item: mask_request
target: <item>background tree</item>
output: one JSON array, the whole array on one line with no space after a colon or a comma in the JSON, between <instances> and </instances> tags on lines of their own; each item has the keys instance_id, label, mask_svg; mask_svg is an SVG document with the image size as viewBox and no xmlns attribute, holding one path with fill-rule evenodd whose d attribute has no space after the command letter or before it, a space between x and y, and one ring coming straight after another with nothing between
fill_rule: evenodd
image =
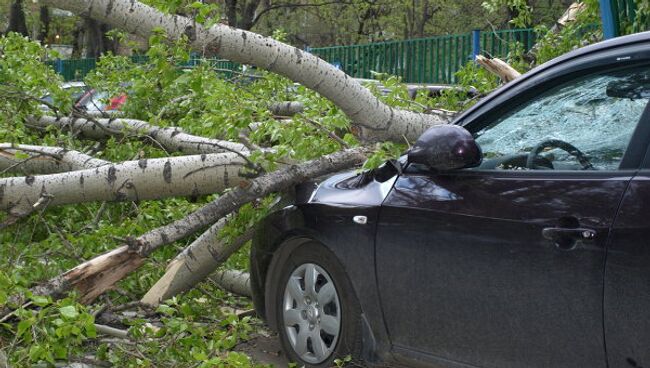
<instances>
[{"instance_id":1,"label":"background tree","mask_svg":"<svg viewBox=\"0 0 650 368\"><path fill-rule=\"evenodd\" d=\"M46 6L41 6L39 9L39 13L40 27L39 32L36 39L43 42L47 41L47 38L49 34L51 20L49 8Z\"/></svg>"},{"instance_id":2,"label":"background tree","mask_svg":"<svg viewBox=\"0 0 650 368\"><path fill-rule=\"evenodd\" d=\"M11 4L9 15L8 26L5 32L15 32L27 36L29 35L27 26L25 13L22 0L14 0Z\"/></svg>"}]
</instances>

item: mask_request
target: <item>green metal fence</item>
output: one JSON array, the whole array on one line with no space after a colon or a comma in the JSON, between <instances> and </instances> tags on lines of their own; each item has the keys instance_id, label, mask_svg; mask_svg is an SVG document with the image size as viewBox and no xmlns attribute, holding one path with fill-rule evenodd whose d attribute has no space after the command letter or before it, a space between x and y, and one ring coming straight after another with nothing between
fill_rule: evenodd
<instances>
[{"instance_id":1,"label":"green metal fence","mask_svg":"<svg viewBox=\"0 0 650 368\"><path fill-rule=\"evenodd\" d=\"M48 62L58 73L62 75L65 81L77 81L81 80L91 71L96 68L96 59L91 58L79 59L57 60ZM241 69L241 65L228 60L218 59L197 59L191 59L187 62L179 65L180 68L191 68L201 64L207 63L218 72L229 78L233 77L237 71ZM147 63L148 57L139 55L131 58L136 63Z\"/></svg>"},{"instance_id":2,"label":"green metal fence","mask_svg":"<svg viewBox=\"0 0 650 368\"><path fill-rule=\"evenodd\" d=\"M643 16L637 16L637 9L636 0L611 0L612 2L613 11L618 15L617 23L616 25L619 29L619 35L634 32L640 32L650 30L650 18Z\"/></svg>"},{"instance_id":3,"label":"green metal fence","mask_svg":"<svg viewBox=\"0 0 650 368\"><path fill-rule=\"evenodd\" d=\"M372 72L388 73L402 77L403 81L410 83L455 83L455 74L477 51L473 43L479 44L481 51L496 57L506 57L516 44L528 51L534 43L534 32L530 29L522 29L440 36L419 39L373 43L361 45L325 47L309 49L310 52L339 67L351 76L359 78L373 78ZM96 59L51 60L50 65L63 76L66 81L81 80L96 67ZM207 63L230 79L242 66L227 60L217 59L203 60L197 58L178 66L182 68L192 67L201 63ZM134 56L132 61L143 64L147 60L146 56Z\"/></svg>"},{"instance_id":4,"label":"green metal fence","mask_svg":"<svg viewBox=\"0 0 650 368\"><path fill-rule=\"evenodd\" d=\"M473 51L473 44L472 33L456 35L440 36L410 40L373 43L361 45L314 48L308 51L339 67L351 76L359 78L372 78L372 72L388 73L402 77L403 81L410 83L455 83L455 73L468 61L472 59ZM480 49L496 57L505 57L517 44L526 51L531 48L534 43L535 34L532 29L523 29L519 30L505 30L480 33Z\"/></svg>"}]
</instances>

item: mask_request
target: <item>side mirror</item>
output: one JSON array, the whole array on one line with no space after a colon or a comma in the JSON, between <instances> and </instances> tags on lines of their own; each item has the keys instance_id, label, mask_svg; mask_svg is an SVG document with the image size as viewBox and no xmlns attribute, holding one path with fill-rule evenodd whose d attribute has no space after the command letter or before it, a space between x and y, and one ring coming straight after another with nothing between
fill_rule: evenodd
<instances>
[{"instance_id":1,"label":"side mirror","mask_svg":"<svg viewBox=\"0 0 650 368\"><path fill-rule=\"evenodd\" d=\"M478 166L482 160L482 152L472 136L466 129L456 125L441 125L430 128L420 136L415 144L408 153L408 163L422 164L435 171L445 171Z\"/></svg>"}]
</instances>

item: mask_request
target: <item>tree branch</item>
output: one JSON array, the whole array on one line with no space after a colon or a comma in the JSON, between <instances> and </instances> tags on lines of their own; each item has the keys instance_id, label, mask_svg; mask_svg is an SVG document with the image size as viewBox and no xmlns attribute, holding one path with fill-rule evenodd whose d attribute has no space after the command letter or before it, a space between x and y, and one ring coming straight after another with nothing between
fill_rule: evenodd
<instances>
[{"instance_id":1,"label":"tree branch","mask_svg":"<svg viewBox=\"0 0 650 368\"><path fill-rule=\"evenodd\" d=\"M252 32L240 30L221 24L216 24L207 28L191 19L177 15L165 14L154 8L134 0L42 0L43 4L79 13L84 13L93 18L138 35L148 37L157 29L164 30L171 39L188 37L190 46L199 51L210 51L234 62L253 65L284 76L313 90L331 101L352 120L352 124L361 128L356 131L361 139L371 141L391 140L401 142L406 138L413 141L431 126L450 122L447 116L420 113L392 108L381 101L368 90L336 67L311 54L273 39Z\"/></svg>"},{"instance_id":2,"label":"tree branch","mask_svg":"<svg viewBox=\"0 0 650 368\"><path fill-rule=\"evenodd\" d=\"M45 128L52 126L77 131L87 138L94 139L101 139L113 136L129 135L150 137L161 144L168 152L182 152L186 154L220 153L225 151L232 152L247 152L246 148L241 144L222 140L206 138L185 133L181 128L175 127L164 128L155 126L140 120L119 118L115 119L58 118L49 116L44 116L38 119L31 119L27 125L36 128Z\"/></svg>"},{"instance_id":3,"label":"tree branch","mask_svg":"<svg viewBox=\"0 0 650 368\"><path fill-rule=\"evenodd\" d=\"M145 159L101 166L95 168L48 175L6 178L0 178L0 210L7 210L17 206L32 206L45 193L53 197L49 204L53 206L94 201L132 201L158 199L176 196L198 196L220 192L229 187L240 184L245 180L240 174L240 169L247 163L237 155L232 153L183 156L156 159Z\"/></svg>"},{"instance_id":4,"label":"tree branch","mask_svg":"<svg viewBox=\"0 0 650 368\"><path fill-rule=\"evenodd\" d=\"M9 143L0 143L0 169L2 173L19 171L24 174L42 174L57 173L92 168L110 164L109 161L98 159L84 153L59 147L40 146L15 144ZM19 151L28 154L28 158L20 159L15 156Z\"/></svg>"},{"instance_id":5,"label":"tree branch","mask_svg":"<svg viewBox=\"0 0 650 368\"><path fill-rule=\"evenodd\" d=\"M236 187L184 218L148 232L130 241L125 245L82 264L54 278L42 285L32 288L32 292L37 295L47 295L56 298L63 297L65 293L74 288L78 291L82 301L89 302L109 289L118 281L141 266L149 254L160 247L182 239L211 224L240 208L244 204L272 193L281 191L312 178L335 172L361 164L365 159L365 152L362 147L338 152L310 161L286 167L252 180L248 185Z\"/></svg>"}]
</instances>

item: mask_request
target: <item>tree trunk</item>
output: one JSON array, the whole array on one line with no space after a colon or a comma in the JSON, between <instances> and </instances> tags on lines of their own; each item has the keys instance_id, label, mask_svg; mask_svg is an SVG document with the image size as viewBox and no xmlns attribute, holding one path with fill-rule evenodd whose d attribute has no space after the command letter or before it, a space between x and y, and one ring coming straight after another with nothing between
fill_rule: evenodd
<instances>
[{"instance_id":1,"label":"tree trunk","mask_svg":"<svg viewBox=\"0 0 650 368\"><path fill-rule=\"evenodd\" d=\"M253 65L277 73L314 90L330 100L351 118L353 124L361 128L358 133L362 139L377 141L389 140L404 142L405 138L411 141L416 140L423 131L432 126L449 122L448 116L430 115L395 109L383 103L367 89L338 69L315 56L267 37L219 24L206 28L190 19L175 15L167 15L151 7L134 0L43 0L43 4L68 10L80 14L86 14L90 17L132 33L147 37L156 29L164 29L171 38L178 38L185 34L195 49L207 52L216 52L221 57L240 63Z\"/></svg>"},{"instance_id":2,"label":"tree trunk","mask_svg":"<svg viewBox=\"0 0 650 368\"><path fill-rule=\"evenodd\" d=\"M45 6L41 6L39 10L39 16L40 24L39 33L37 39L43 44L47 43L47 38L49 33L50 25L50 17L49 8Z\"/></svg>"},{"instance_id":3,"label":"tree trunk","mask_svg":"<svg viewBox=\"0 0 650 368\"><path fill-rule=\"evenodd\" d=\"M116 50L116 46L114 42L106 37L106 33L110 30L109 26L91 18L86 17L84 20L84 58L98 58L103 54L109 51L114 53Z\"/></svg>"},{"instance_id":4,"label":"tree trunk","mask_svg":"<svg viewBox=\"0 0 650 368\"><path fill-rule=\"evenodd\" d=\"M14 0L11 4L9 16L9 24L6 32L14 32L22 34L24 36L29 36L28 30L27 28L25 14L22 0Z\"/></svg>"},{"instance_id":5,"label":"tree trunk","mask_svg":"<svg viewBox=\"0 0 650 368\"><path fill-rule=\"evenodd\" d=\"M80 152L57 147L52 147L25 145L18 145L7 143L0 143L0 173L19 173L23 175L46 174L65 172L93 168L109 164L110 162L92 157ZM19 152L27 154L27 158L17 158L16 155Z\"/></svg>"},{"instance_id":6,"label":"tree trunk","mask_svg":"<svg viewBox=\"0 0 650 368\"><path fill-rule=\"evenodd\" d=\"M168 152L181 152L187 154L198 154L228 152L247 152L247 148L243 144L191 135L183 132L181 128L175 127L164 128L152 125L144 121L132 119L95 119L91 120L78 118L57 118L49 116L44 116L38 119L31 119L27 125L34 128L43 129L52 126L77 132L90 139L101 139L128 134L147 138Z\"/></svg>"},{"instance_id":7,"label":"tree trunk","mask_svg":"<svg viewBox=\"0 0 650 368\"><path fill-rule=\"evenodd\" d=\"M198 210L181 219L159 228L150 231L134 239L128 239L130 243L84 263L52 279L46 283L31 289L35 295L46 295L59 298L72 289L77 289L81 302L88 302L112 288L115 283L142 265L146 257L159 247L178 241L213 223L247 203L272 193L281 191L309 179L359 165L366 159L363 149L350 149L324 156L318 159L286 167L252 180L249 185L234 188Z\"/></svg>"},{"instance_id":8,"label":"tree trunk","mask_svg":"<svg viewBox=\"0 0 650 368\"><path fill-rule=\"evenodd\" d=\"M133 201L158 199L177 196L198 196L220 192L232 186L241 184L245 180L240 175L240 170L246 162L241 156L233 153L184 156L157 159L145 159L101 166L96 168L48 175L6 178L0 178L0 210L8 210L16 207L23 208L34 205L43 195L51 196L50 206L63 205L93 201Z\"/></svg>"},{"instance_id":9,"label":"tree trunk","mask_svg":"<svg viewBox=\"0 0 650 368\"><path fill-rule=\"evenodd\" d=\"M252 238L253 232L252 228L236 239L226 243L218 237L219 232L228 222L223 218L207 230L173 260L168 264L166 272L142 298L141 303L156 306L161 302L194 287L217 268L245 243Z\"/></svg>"},{"instance_id":10,"label":"tree trunk","mask_svg":"<svg viewBox=\"0 0 650 368\"><path fill-rule=\"evenodd\" d=\"M221 270L216 272L209 278L223 289L234 294L246 297L252 297L252 292L250 282L250 273L236 270Z\"/></svg>"}]
</instances>

